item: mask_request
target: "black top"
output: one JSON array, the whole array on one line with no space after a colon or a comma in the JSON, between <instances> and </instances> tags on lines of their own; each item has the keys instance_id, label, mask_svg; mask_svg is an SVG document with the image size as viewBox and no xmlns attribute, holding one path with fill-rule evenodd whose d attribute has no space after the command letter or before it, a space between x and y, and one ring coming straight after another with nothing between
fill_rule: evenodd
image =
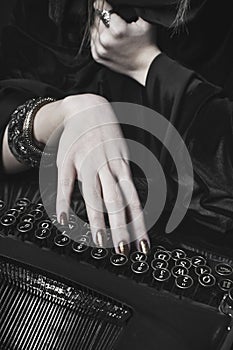
<instances>
[{"instance_id":1,"label":"black top","mask_svg":"<svg viewBox=\"0 0 233 350\"><path fill-rule=\"evenodd\" d=\"M66 7L63 22L57 27L48 16L48 0L18 0L10 25L4 28L2 35L2 51L0 69L1 80L0 85L0 129L2 135L11 113L18 105L35 96L53 96L59 98L72 94L91 92L100 94L112 101L125 101L139 103L151 107L171 121L183 137L192 157L195 176L195 188L189 212L197 221L223 232L233 229L232 211L233 205L233 171L232 167L233 143L232 113L233 109L233 27L231 5L231 0L226 0L221 7L218 0L207 0L197 15L179 35L173 35L170 29L159 27L158 36L159 45L164 53L157 57L151 65L145 88L129 78L112 72L92 61L88 49L80 57L76 56L80 39L79 17L75 15L75 0L68 0ZM166 167L167 174L171 181L175 181L175 174L171 168Z\"/></svg>"}]
</instances>

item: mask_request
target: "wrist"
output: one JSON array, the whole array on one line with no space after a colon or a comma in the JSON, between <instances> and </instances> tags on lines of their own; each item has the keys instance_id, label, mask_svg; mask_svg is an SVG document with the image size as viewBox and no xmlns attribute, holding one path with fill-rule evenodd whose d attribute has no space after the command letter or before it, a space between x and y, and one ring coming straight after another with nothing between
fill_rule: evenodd
<instances>
[{"instance_id":1,"label":"wrist","mask_svg":"<svg viewBox=\"0 0 233 350\"><path fill-rule=\"evenodd\" d=\"M75 115L96 106L106 103L107 101L105 98L99 95L92 94L87 93L85 94L67 96L62 102L62 108L64 116L63 121L65 123L71 118Z\"/></svg>"},{"instance_id":2,"label":"wrist","mask_svg":"<svg viewBox=\"0 0 233 350\"><path fill-rule=\"evenodd\" d=\"M137 81L142 85L145 86L146 84L147 76L151 65L155 58L161 54L161 51L156 47L150 47L152 48L148 48L148 50L144 51L139 64L140 68L132 72L131 75L132 78Z\"/></svg>"},{"instance_id":3,"label":"wrist","mask_svg":"<svg viewBox=\"0 0 233 350\"><path fill-rule=\"evenodd\" d=\"M45 105L40 108L36 114L34 119L33 130L33 135L36 143L43 144L45 145L49 139L52 133L61 125L62 125L64 118L64 111L63 107L62 100L52 102Z\"/></svg>"}]
</instances>

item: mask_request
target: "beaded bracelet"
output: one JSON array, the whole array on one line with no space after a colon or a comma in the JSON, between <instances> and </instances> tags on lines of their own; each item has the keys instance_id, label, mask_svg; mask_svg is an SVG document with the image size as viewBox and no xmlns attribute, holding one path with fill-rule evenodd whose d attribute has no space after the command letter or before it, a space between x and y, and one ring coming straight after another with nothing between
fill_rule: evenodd
<instances>
[{"instance_id":1,"label":"beaded bracelet","mask_svg":"<svg viewBox=\"0 0 233 350\"><path fill-rule=\"evenodd\" d=\"M34 98L27 101L22 105L21 105L12 113L8 128L8 141L9 147L12 153L19 162L30 167L39 167L40 165L42 154L45 166L45 163L49 165L54 157L54 153L46 153L41 149L37 146L33 140L33 125L34 119L36 114L40 108L47 104L55 101L55 99L50 97L43 98L42 97L38 98Z\"/></svg>"}]
</instances>

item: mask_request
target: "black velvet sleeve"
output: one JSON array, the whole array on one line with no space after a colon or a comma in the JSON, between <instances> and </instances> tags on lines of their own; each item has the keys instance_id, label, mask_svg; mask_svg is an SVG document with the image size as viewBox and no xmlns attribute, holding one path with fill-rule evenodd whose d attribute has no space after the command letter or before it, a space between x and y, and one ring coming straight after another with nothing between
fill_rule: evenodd
<instances>
[{"instance_id":1,"label":"black velvet sleeve","mask_svg":"<svg viewBox=\"0 0 233 350\"><path fill-rule=\"evenodd\" d=\"M175 61L171 59L164 54L162 54L155 59L150 68L146 84L146 93L149 106L171 121L183 138L190 153L193 164L194 174L194 189L192 201L189 209L189 213L198 222L204 225L219 231L224 232L232 230L233 226L233 126L232 122L233 106L233 102L222 93L222 89L209 83L196 74L192 71L180 65ZM168 177L172 178L175 175L168 169Z\"/></svg>"}]
</instances>

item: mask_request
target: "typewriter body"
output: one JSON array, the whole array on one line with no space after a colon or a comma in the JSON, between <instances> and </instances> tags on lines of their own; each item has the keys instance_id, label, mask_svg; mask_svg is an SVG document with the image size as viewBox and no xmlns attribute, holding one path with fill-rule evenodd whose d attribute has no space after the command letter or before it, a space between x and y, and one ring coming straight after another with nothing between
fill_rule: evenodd
<instances>
[{"instance_id":1,"label":"typewriter body","mask_svg":"<svg viewBox=\"0 0 233 350\"><path fill-rule=\"evenodd\" d=\"M48 349L65 350L86 349L113 350L143 349L174 350L230 350L233 342L232 326L233 284L233 265L231 243L231 237L220 237L209 232L211 239L199 229L186 223L171 235L165 235L162 222L150 232L152 247L148 256L134 250L129 257L115 254L114 250L94 247L89 245L91 238L88 223L82 227L77 227L74 222L61 231L55 226L56 216L51 219L47 215L35 185L24 184L17 188L9 182L2 187L0 202L0 276L1 280L0 299L0 349L9 350L44 350ZM71 237L74 227L78 235L75 240Z\"/></svg>"}]
</instances>

